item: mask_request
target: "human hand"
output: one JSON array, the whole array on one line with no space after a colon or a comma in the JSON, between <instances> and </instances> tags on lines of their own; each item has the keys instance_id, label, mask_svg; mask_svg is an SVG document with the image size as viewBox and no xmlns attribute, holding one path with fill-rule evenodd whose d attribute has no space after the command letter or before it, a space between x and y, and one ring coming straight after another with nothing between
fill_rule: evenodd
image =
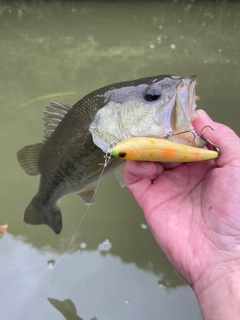
<instances>
[{"instance_id":1,"label":"human hand","mask_svg":"<svg viewBox=\"0 0 240 320\"><path fill-rule=\"evenodd\" d=\"M201 299L206 297L206 290L216 289L220 279L226 279L226 275L230 273L236 277L240 286L240 236L240 139L231 129L221 124L212 121L202 109L193 124L198 134L204 126L210 125L215 131L208 128L204 128L204 135L211 141L220 146L221 153L218 159L209 161L193 163L177 164L172 163L126 162L124 175L126 184L144 212L146 220L157 242L169 260L187 282L191 285L197 296L201 306Z\"/></svg>"}]
</instances>

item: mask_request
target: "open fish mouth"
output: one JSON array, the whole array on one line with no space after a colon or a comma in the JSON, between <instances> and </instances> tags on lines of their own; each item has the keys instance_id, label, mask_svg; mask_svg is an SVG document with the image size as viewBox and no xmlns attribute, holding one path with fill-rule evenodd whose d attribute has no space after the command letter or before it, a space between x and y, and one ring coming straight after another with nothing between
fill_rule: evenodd
<instances>
[{"instance_id":1,"label":"open fish mouth","mask_svg":"<svg viewBox=\"0 0 240 320\"><path fill-rule=\"evenodd\" d=\"M206 143L201 137L197 135L192 125L192 121L197 118L196 107L196 100L195 95L196 91L197 75L193 75L187 78L182 78L179 84L176 89L176 94L171 98L174 100L170 118L170 122L167 127L165 127L166 132L164 137L176 142L193 145L199 147L206 145ZM171 131L167 132L167 128L171 127Z\"/></svg>"},{"instance_id":2,"label":"open fish mouth","mask_svg":"<svg viewBox=\"0 0 240 320\"><path fill-rule=\"evenodd\" d=\"M196 118L196 114L195 109L196 109L195 96L196 76L192 76L188 78L182 78L178 85L177 84L175 93L167 103L166 103L169 107L165 109L165 117L164 121L165 129L165 133L167 133L167 130L171 130L175 132L179 132L192 129L191 121Z\"/></svg>"},{"instance_id":3,"label":"open fish mouth","mask_svg":"<svg viewBox=\"0 0 240 320\"><path fill-rule=\"evenodd\" d=\"M188 93L188 102L187 109L190 116L190 120L193 121L197 116L195 111L196 107L196 90L197 76L195 75L189 77L190 83Z\"/></svg>"},{"instance_id":4,"label":"open fish mouth","mask_svg":"<svg viewBox=\"0 0 240 320\"><path fill-rule=\"evenodd\" d=\"M183 110L189 120L192 121L197 117L196 112L196 102L195 98L196 88L197 76L193 75L188 78L182 79L181 83L178 85L176 95L176 99L175 104L176 102L176 108L181 109ZM178 120L175 119L176 122L181 121L181 118ZM174 127L174 125L172 122L172 126ZM178 115L179 117L179 113L178 111Z\"/></svg>"}]
</instances>

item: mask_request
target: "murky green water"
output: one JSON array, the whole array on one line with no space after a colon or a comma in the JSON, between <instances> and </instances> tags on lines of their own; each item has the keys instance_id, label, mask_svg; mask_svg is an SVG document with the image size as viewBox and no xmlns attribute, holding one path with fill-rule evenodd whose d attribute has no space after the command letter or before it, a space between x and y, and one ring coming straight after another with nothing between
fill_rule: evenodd
<instances>
[{"instance_id":1,"label":"murky green water","mask_svg":"<svg viewBox=\"0 0 240 320\"><path fill-rule=\"evenodd\" d=\"M0 101L1 115L0 120L1 132L0 139L1 209L0 224L9 223L9 230L0 240L0 300L1 320L25 319L110 320L200 319L200 313L193 293L171 266L159 249L146 226L142 212L126 189L121 189L113 175L102 182L97 193L97 203L91 207L77 232L69 252L64 256L86 207L76 196L68 196L62 202L61 207L63 214L63 232L57 236L46 226L34 227L23 223L23 212L38 188L38 178L25 175L18 165L15 152L25 145L42 141L42 111L49 100L61 101L72 104L92 90L108 84L158 74L199 75L198 93L200 97L199 107L206 109L213 118L230 126L240 135L239 85L240 81L239 37L240 5L237 1L176 1L138 1L91 2L58 1L50 2L0 1Z\"/></svg>"}]
</instances>

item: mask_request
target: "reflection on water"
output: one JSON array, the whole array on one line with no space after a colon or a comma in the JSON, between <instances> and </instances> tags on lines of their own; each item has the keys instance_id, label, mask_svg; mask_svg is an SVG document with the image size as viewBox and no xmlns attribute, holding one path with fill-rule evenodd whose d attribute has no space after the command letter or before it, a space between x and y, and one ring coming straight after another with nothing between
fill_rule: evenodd
<instances>
[{"instance_id":1,"label":"reflection on water","mask_svg":"<svg viewBox=\"0 0 240 320\"><path fill-rule=\"evenodd\" d=\"M100 251L75 251L67 256L62 264L64 254L58 254L33 248L30 244L25 243L8 233L1 239L1 283L7 303L2 310L6 319L36 319L48 319L55 320L59 319L59 311L67 320L80 319L86 320L95 318L102 319L147 319L150 314L156 315L153 319L158 319L157 315L166 313L172 319L177 319L179 311L185 319L190 319L188 315L195 312L199 315L196 301L190 288L183 286L173 290L167 289L163 286L159 286L159 276L163 279L165 274L157 276L150 270L143 270L137 267L135 263L123 263L119 257L110 254L102 255ZM169 304L175 304L179 306L169 310ZM46 299L43 303L44 296Z\"/></svg>"},{"instance_id":2,"label":"reflection on water","mask_svg":"<svg viewBox=\"0 0 240 320\"><path fill-rule=\"evenodd\" d=\"M48 298L48 301L64 316L66 320L85 320L77 315L77 311L75 306L73 302L69 299L62 301L56 299L50 298ZM97 319L96 318L92 318L91 320Z\"/></svg>"},{"instance_id":3,"label":"reflection on water","mask_svg":"<svg viewBox=\"0 0 240 320\"><path fill-rule=\"evenodd\" d=\"M73 302L69 299L62 301L56 299L50 298L48 298L48 300L58 311L62 313L66 320L84 320L84 319L79 317L76 312L77 312L76 308ZM98 318L94 317L89 320L98 320L96 319Z\"/></svg>"},{"instance_id":4,"label":"reflection on water","mask_svg":"<svg viewBox=\"0 0 240 320\"><path fill-rule=\"evenodd\" d=\"M53 269L55 265L55 260L51 260L53 259L50 260L47 262L48 266L49 269Z\"/></svg>"},{"instance_id":5,"label":"reflection on water","mask_svg":"<svg viewBox=\"0 0 240 320\"><path fill-rule=\"evenodd\" d=\"M5 302L1 310L2 319L33 319L47 293L49 300L45 300L36 319L59 319L59 310L65 318L66 311L70 319L138 319L167 319L194 319L200 316L194 296L160 251L152 237L140 210L126 189L121 189L112 175L101 183L97 195L97 204L91 207L79 229L63 264L59 267L73 235L86 207L77 197L69 196L61 202L64 230L58 237L46 226L33 227L23 223L23 212L38 188L38 179L25 175L19 167L16 158L16 151L23 146L43 140L42 110L51 99L72 104L91 91L107 84L159 74L199 75L197 93L200 97L199 107L206 109L215 120L229 124L240 135L239 122L240 113L238 88L240 79L239 48L239 1L222 1L217 4L213 1L156 1L140 2L131 0L127 2L70 2L58 1L50 2L0 2L0 101L1 111L0 124L1 130L0 141L1 151L0 166L1 182L0 186L1 202L0 225L9 223L8 232L0 238L1 270L0 274L1 294Z\"/></svg>"}]
</instances>

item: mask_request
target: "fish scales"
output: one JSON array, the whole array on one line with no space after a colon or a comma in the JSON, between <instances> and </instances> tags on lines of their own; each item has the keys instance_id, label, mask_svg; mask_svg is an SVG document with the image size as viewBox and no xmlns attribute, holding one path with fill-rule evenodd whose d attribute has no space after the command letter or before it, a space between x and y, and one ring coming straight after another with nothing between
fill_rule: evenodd
<instances>
[{"instance_id":1,"label":"fish scales","mask_svg":"<svg viewBox=\"0 0 240 320\"><path fill-rule=\"evenodd\" d=\"M43 142L30 146L26 146L17 153L19 163L25 172L31 175L41 174L39 190L25 211L24 221L31 224L47 224L58 234L62 228L62 221L59 203L64 196L70 193L78 194L88 205L92 202L95 194L95 187L103 168L98 164L103 162L103 156L113 141L118 142L134 136L145 136L162 138L170 132L169 139L178 142L202 147L205 143L198 138L193 141L191 132L195 133L191 123L195 116L195 92L196 76L185 78L168 75L161 75L109 85L94 91L88 94L72 106L62 103L52 102L44 113L45 131L45 138ZM104 171L104 176L111 172L122 163L120 159L111 159ZM181 131L188 131L184 134L177 134Z\"/></svg>"}]
</instances>

